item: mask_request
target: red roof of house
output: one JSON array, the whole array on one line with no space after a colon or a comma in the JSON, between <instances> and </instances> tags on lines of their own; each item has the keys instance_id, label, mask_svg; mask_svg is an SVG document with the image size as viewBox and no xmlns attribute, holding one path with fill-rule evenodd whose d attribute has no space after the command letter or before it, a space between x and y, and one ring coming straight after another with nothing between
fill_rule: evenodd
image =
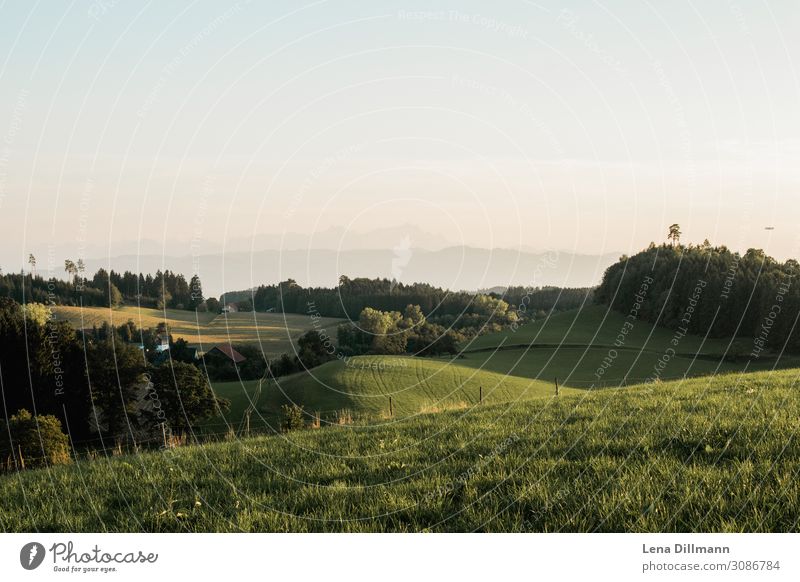
<instances>
[{"instance_id":1,"label":"red roof of house","mask_svg":"<svg viewBox=\"0 0 800 582\"><path fill-rule=\"evenodd\" d=\"M218 351L225 355L235 363L245 362L246 358L231 346L226 344L221 344L213 347L209 352Z\"/></svg>"}]
</instances>

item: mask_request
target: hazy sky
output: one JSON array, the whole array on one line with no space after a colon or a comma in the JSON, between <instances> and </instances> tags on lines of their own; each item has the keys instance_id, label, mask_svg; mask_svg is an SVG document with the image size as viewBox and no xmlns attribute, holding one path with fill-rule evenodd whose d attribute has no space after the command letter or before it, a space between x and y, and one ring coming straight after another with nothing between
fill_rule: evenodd
<instances>
[{"instance_id":1,"label":"hazy sky","mask_svg":"<svg viewBox=\"0 0 800 582\"><path fill-rule=\"evenodd\" d=\"M558 248L590 253L637 250L652 240L663 240L668 224L680 222L686 241L723 243L740 250L757 245L780 257L800 256L797 222L800 206L800 3L795 1L595 2L389 2L299 1L241 2L230 8L214 2L33 2L25 0L0 3L0 265L8 271L27 251L54 244L57 258L120 250L124 242L143 238L168 241L167 254L189 254L256 233L313 232L332 227L358 232L409 223L458 244L492 247Z\"/></svg>"}]
</instances>

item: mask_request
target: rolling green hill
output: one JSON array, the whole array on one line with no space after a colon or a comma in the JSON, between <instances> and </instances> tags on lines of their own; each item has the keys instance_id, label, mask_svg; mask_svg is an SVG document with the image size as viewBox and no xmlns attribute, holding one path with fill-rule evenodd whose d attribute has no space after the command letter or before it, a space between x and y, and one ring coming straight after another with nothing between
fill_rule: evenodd
<instances>
[{"instance_id":1,"label":"rolling green hill","mask_svg":"<svg viewBox=\"0 0 800 582\"><path fill-rule=\"evenodd\" d=\"M334 422L338 412L345 411L362 420L388 417L390 395L395 416L404 417L421 412L463 407L477 403L481 386L485 403L497 403L553 396L555 391L554 380L558 378L561 395L580 390L620 387L638 383L652 372L653 354L648 352L622 352L610 372L599 382L594 376L595 368L607 352L601 349L565 348L559 350L505 350L494 352L472 352L454 360L368 356L353 358L349 367L338 361L315 368L311 372L265 383L251 418L251 429L272 432L279 426L283 404L302 404L309 416L319 412L324 422ZM214 383L216 394L231 400L230 410L225 416L212 419L203 424L203 432L220 435L241 428L244 410L256 399L257 381ZM745 365L700 359L674 358L660 381L745 371ZM796 358L781 360L782 367L798 366ZM750 365L751 370L768 369L772 364Z\"/></svg>"},{"instance_id":2,"label":"rolling green hill","mask_svg":"<svg viewBox=\"0 0 800 582\"><path fill-rule=\"evenodd\" d=\"M701 531L724 532L796 531L800 514L800 443L796 437L800 406L797 370L695 379L652 387L640 386L421 415L375 425L352 425L180 448L164 452L117 457L0 477L0 529L7 531L175 531L511 531Z\"/></svg>"},{"instance_id":3,"label":"rolling green hill","mask_svg":"<svg viewBox=\"0 0 800 582\"><path fill-rule=\"evenodd\" d=\"M550 346L613 347L628 319L623 315L599 305L588 305L581 309L557 313L545 318L521 325L517 330L510 329L480 336L462 346L465 351L503 347L525 347L533 345ZM623 348L640 350L644 349L660 352L666 349L674 335L673 331L642 321L635 321L625 334ZM693 354L700 353L721 355L728 351L749 347L747 340L741 338L734 341L729 349L729 340L715 339L705 339L699 336L687 335L680 340L676 350L680 354Z\"/></svg>"},{"instance_id":4,"label":"rolling green hill","mask_svg":"<svg viewBox=\"0 0 800 582\"><path fill-rule=\"evenodd\" d=\"M645 382L657 379L661 381L748 370L753 371L771 368L775 362L756 362L749 365L745 362L729 362L710 356L688 357L672 356L662 365L660 361L664 354L647 350L618 350L610 366L603 370L604 360L610 357L608 348L561 347L470 352L464 353L463 358L455 360L460 365L510 375L542 380L553 384L556 377L561 385L584 389L605 388ZM796 357L781 359L780 368L800 365Z\"/></svg>"},{"instance_id":5,"label":"rolling green hill","mask_svg":"<svg viewBox=\"0 0 800 582\"><path fill-rule=\"evenodd\" d=\"M257 413L251 417L251 428L271 430L278 425L283 403L301 404L309 414L321 413L324 420L334 418L337 411L345 409L357 417L376 418L388 416L390 395L395 416L408 416L420 412L475 404L481 386L485 402L492 403L537 398L554 394L556 378L562 390L607 388L641 383L738 372L800 367L800 358L789 356L749 361L723 357L728 342L687 335L672 346L673 332L636 321L620 347L613 344L626 319L601 307L591 306L584 309L560 313L544 320L522 326L516 332L511 330L479 336L456 357L418 358L387 356L364 356L352 358L348 362L334 361L304 373L266 384L257 404ZM224 418L213 419L203 427L210 432L221 433L241 425L242 413L251 402L256 382L215 384L218 394L232 400L231 412ZM737 340L736 350L747 340ZM666 351L674 346L675 353Z\"/></svg>"},{"instance_id":6,"label":"rolling green hill","mask_svg":"<svg viewBox=\"0 0 800 582\"><path fill-rule=\"evenodd\" d=\"M507 402L552 396L554 392L553 384L520 377L508 376L491 371L476 369L450 362L423 358L380 356L359 356L347 361L330 362L312 370L307 374L300 374L283 380L266 388L259 403L259 410L267 414L279 410L281 405L290 402L303 405L308 412L332 413L345 408L356 414L388 417L390 396L395 417L406 417L425 412L477 404L482 390L484 403Z\"/></svg>"},{"instance_id":7,"label":"rolling green hill","mask_svg":"<svg viewBox=\"0 0 800 582\"><path fill-rule=\"evenodd\" d=\"M630 320L601 306L592 306L555 314L547 318L522 325L516 330L510 329L480 336L461 346L463 352L459 364L512 375L553 382L556 377L562 384L579 388L594 388L733 372L765 370L800 366L800 359L796 356L766 356L750 361L741 355L752 349L752 339L738 338L733 341L689 335L677 337L673 331L644 322Z\"/></svg>"}]
</instances>

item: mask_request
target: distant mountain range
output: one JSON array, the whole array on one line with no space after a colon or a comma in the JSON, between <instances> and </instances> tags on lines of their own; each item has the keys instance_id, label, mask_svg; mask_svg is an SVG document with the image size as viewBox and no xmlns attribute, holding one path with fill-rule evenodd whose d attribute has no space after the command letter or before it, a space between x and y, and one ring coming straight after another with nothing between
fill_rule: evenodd
<instances>
[{"instance_id":1,"label":"distant mountain range","mask_svg":"<svg viewBox=\"0 0 800 582\"><path fill-rule=\"evenodd\" d=\"M364 232L337 227L332 227L312 234L294 233L272 234L259 234L248 237L238 237L227 239L224 251L231 252L271 249L294 250L319 249L338 250L362 250L391 249L399 245L404 245L418 249L434 251L458 245L439 234L430 233L414 225L407 224L393 227L385 227Z\"/></svg>"},{"instance_id":2,"label":"distant mountain range","mask_svg":"<svg viewBox=\"0 0 800 582\"><path fill-rule=\"evenodd\" d=\"M421 282L453 290L502 289L510 285L583 287L597 285L607 267L617 261L621 253L616 252L597 255L575 253L570 251L548 251L526 247L515 249L488 249L454 243L441 234L432 234L414 225L406 224L361 232L340 227L331 227L312 234L292 233L229 237L225 242L174 240L112 240L110 246L96 243L85 247L82 253L89 275L99 268L148 273L168 269L189 276L197 272L201 277L206 295L218 296L224 291L242 290L291 278L305 286L336 286L339 276L395 279L404 283ZM34 252L39 260L39 272L64 278L63 262L67 257L76 260L80 257L73 241L48 247L32 248L24 253L8 248L0 257L5 271L28 270L28 264L13 266L13 262L26 261L28 252Z\"/></svg>"},{"instance_id":3,"label":"distant mountain range","mask_svg":"<svg viewBox=\"0 0 800 582\"><path fill-rule=\"evenodd\" d=\"M218 295L222 292L246 289L291 278L304 286L336 286L339 276L395 279L404 283L421 282L453 290L474 290L515 285L581 287L598 285L605 269L619 258L619 254L590 255L553 251L535 253L501 249L490 250L468 247L450 247L434 251L416 249L402 244L393 249L353 250L340 251L321 249L279 251L273 250L192 256L124 255L102 259L87 259L87 272L94 272L100 267L153 273L159 269L168 269L188 275L199 272L206 295Z\"/></svg>"},{"instance_id":4,"label":"distant mountain range","mask_svg":"<svg viewBox=\"0 0 800 582\"><path fill-rule=\"evenodd\" d=\"M332 227L310 234L294 232L276 233L262 233L245 236L234 233L223 241L166 238L162 239L144 237L138 240L115 239L108 243L93 243L83 246L83 258L112 257L128 255L162 255L180 256L200 253L208 255L269 250L280 250L289 251L315 249L340 250L361 250L390 249L406 240L413 249L438 250L460 244L440 235L430 233L416 226L407 224L398 226L373 229L365 232L337 227ZM41 244L36 247L26 247L25 252L11 245L7 248L0 249L0 261L7 270L15 270L13 263L22 255L26 261L28 252L32 252L38 257L46 257L49 247ZM75 241L61 241L53 246L74 260L79 257Z\"/></svg>"}]
</instances>

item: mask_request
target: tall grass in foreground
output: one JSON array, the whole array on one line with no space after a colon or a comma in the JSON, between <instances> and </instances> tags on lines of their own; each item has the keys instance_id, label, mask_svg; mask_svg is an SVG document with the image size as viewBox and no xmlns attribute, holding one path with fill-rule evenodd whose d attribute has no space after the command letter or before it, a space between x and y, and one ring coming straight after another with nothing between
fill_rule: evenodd
<instances>
[{"instance_id":1,"label":"tall grass in foreground","mask_svg":"<svg viewBox=\"0 0 800 582\"><path fill-rule=\"evenodd\" d=\"M0 528L9 531L703 531L797 531L800 514L800 448L798 438L800 403L795 386L798 370L768 374L733 375L524 402L473 407L365 426L350 425L192 447L128 457L111 457L45 470L23 472L0 477Z\"/></svg>"}]
</instances>

